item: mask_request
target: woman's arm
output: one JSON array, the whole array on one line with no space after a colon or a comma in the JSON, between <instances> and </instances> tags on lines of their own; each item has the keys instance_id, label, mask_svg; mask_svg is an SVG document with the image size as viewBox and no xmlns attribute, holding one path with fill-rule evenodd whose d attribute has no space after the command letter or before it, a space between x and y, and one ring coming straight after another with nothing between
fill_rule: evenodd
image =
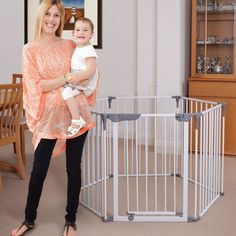
<instances>
[{"instance_id":1,"label":"woman's arm","mask_svg":"<svg viewBox=\"0 0 236 236\"><path fill-rule=\"evenodd\" d=\"M42 88L42 92L48 92L55 89L59 88L63 86L70 81L68 79L66 76L63 76L52 80L43 80L41 84Z\"/></svg>"}]
</instances>

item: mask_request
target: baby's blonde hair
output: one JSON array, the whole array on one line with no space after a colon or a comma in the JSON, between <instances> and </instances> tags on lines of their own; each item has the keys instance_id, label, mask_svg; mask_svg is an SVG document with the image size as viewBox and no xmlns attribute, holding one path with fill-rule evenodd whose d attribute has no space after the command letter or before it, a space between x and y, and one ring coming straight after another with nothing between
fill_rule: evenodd
<instances>
[{"instance_id":1,"label":"baby's blonde hair","mask_svg":"<svg viewBox=\"0 0 236 236\"><path fill-rule=\"evenodd\" d=\"M94 29L94 25L92 21L88 18L84 17L81 17L77 18L77 19L75 23L76 26L76 23L80 21L85 22L89 24L91 28L91 32L93 33Z\"/></svg>"}]
</instances>

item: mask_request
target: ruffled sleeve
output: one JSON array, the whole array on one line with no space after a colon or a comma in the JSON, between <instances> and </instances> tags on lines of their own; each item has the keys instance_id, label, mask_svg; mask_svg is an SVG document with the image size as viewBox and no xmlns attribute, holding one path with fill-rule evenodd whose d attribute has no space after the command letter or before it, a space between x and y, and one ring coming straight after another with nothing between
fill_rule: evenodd
<instances>
[{"instance_id":1,"label":"ruffled sleeve","mask_svg":"<svg viewBox=\"0 0 236 236\"><path fill-rule=\"evenodd\" d=\"M43 94L42 89L42 84L45 82L40 75L40 74L37 68L38 68L36 64L36 52L33 47L29 46L30 45L25 45L23 48L22 62L23 86L23 100L24 108L26 112L27 116L27 122L29 126L29 128L31 128L33 120L37 121L38 120L39 120L42 114L45 103L45 94Z\"/></svg>"}]
</instances>

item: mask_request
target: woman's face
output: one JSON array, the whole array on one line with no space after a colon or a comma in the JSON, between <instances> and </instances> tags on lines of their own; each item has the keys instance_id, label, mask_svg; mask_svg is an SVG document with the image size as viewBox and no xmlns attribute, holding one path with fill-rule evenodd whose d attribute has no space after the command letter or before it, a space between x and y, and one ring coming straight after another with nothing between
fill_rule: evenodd
<instances>
[{"instance_id":1,"label":"woman's face","mask_svg":"<svg viewBox=\"0 0 236 236\"><path fill-rule=\"evenodd\" d=\"M56 5L52 5L46 12L43 20L42 29L43 33L48 34L54 34L55 36L55 32L56 32L60 25L60 13Z\"/></svg>"}]
</instances>

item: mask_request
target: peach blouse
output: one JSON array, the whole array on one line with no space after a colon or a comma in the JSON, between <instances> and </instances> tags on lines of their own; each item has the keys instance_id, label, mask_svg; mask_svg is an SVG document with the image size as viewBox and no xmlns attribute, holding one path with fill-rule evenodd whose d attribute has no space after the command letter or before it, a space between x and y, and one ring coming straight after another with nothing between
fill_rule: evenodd
<instances>
[{"instance_id":1,"label":"peach blouse","mask_svg":"<svg viewBox=\"0 0 236 236\"><path fill-rule=\"evenodd\" d=\"M28 43L23 48L23 66L22 70L23 76L23 102L26 115L27 124L30 130L33 134L33 144L35 149L42 138L51 139L57 139L57 141L53 152L53 156L56 156L62 153L65 149L66 130L70 123L71 117L68 108L61 95L61 88L49 91L50 92L42 92L42 84L47 80L57 79L70 71L70 62L73 51L75 47L75 43L70 40L59 40L52 45L54 46L45 46L35 42ZM89 130L87 129L83 131Z\"/></svg>"}]
</instances>

